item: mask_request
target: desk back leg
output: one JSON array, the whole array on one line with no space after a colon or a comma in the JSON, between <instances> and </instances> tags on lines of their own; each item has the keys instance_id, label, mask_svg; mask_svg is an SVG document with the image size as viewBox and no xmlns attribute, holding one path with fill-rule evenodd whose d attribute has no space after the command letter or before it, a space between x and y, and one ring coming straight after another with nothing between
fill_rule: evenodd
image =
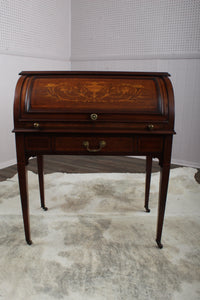
<instances>
[{"instance_id":1,"label":"desk back leg","mask_svg":"<svg viewBox=\"0 0 200 300\"><path fill-rule=\"evenodd\" d=\"M146 178L145 195L145 204L144 206L146 210L146 212L150 212L149 205L149 201L150 185L151 180L152 164L152 156L150 155L146 157Z\"/></svg>"},{"instance_id":2,"label":"desk back leg","mask_svg":"<svg viewBox=\"0 0 200 300\"><path fill-rule=\"evenodd\" d=\"M40 192L41 206L45 211L49 209L45 206L44 187L44 181L43 164L43 156L41 155L37 155L37 162L38 172L39 184Z\"/></svg>"}]
</instances>

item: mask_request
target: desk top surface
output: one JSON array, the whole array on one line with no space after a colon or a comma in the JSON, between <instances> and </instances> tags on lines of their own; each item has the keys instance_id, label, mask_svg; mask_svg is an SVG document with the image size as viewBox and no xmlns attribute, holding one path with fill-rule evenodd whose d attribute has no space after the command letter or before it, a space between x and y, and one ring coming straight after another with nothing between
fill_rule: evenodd
<instances>
[{"instance_id":1,"label":"desk top surface","mask_svg":"<svg viewBox=\"0 0 200 300\"><path fill-rule=\"evenodd\" d=\"M169 77L170 75L169 73L165 72L138 72L116 71L80 71L76 70L78 71L22 71L18 74L21 75L27 75L25 76L32 75L77 75L81 74L88 75L100 75L107 76L105 75L112 76L121 76L119 75L128 76L158 76L158 77L162 76L166 77L165 76Z\"/></svg>"}]
</instances>

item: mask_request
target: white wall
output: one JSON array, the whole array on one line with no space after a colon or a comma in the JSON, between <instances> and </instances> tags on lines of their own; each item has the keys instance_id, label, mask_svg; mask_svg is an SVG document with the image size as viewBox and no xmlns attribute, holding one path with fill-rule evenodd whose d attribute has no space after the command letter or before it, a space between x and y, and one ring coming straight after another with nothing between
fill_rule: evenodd
<instances>
[{"instance_id":1,"label":"white wall","mask_svg":"<svg viewBox=\"0 0 200 300\"><path fill-rule=\"evenodd\" d=\"M13 108L14 92L17 80L19 79L18 73L23 70L70 70L71 66L70 62L71 48L71 5L70 0L47 0L43 1L37 0L10 0L0 2L0 34L1 38L0 43L0 126L1 133L0 146L0 168L8 166L16 162L14 133L11 133L13 126Z\"/></svg>"},{"instance_id":2,"label":"white wall","mask_svg":"<svg viewBox=\"0 0 200 300\"><path fill-rule=\"evenodd\" d=\"M15 146L15 141L14 134L11 132L13 128L13 108L14 92L17 80L19 79L18 73L22 70L63 70L70 69L70 63L64 61L50 60L35 58L25 57L21 56L5 55L0 54L0 69L2 70L0 73L0 128L1 132L0 157L0 169L16 163Z\"/></svg>"},{"instance_id":3,"label":"white wall","mask_svg":"<svg viewBox=\"0 0 200 300\"><path fill-rule=\"evenodd\" d=\"M19 71L24 70L64 70L71 69L88 70L162 71L171 73L175 93L176 115L175 127L177 134L174 139L173 154L173 161L181 164L200 167L200 136L199 132L200 124L199 118L200 108L200 58L200 0L169 0L165 1L157 0L122 0L43 0L11 0L0 2L0 92L0 126L1 132L0 155L0 169L15 162L15 151L14 136L11 132L13 128L13 103L14 91Z\"/></svg>"},{"instance_id":4,"label":"white wall","mask_svg":"<svg viewBox=\"0 0 200 300\"><path fill-rule=\"evenodd\" d=\"M177 134L174 137L172 160L174 163L187 166L200 167L200 83L200 59L180 59L162 60L158 59L146 60L137 60L131 59L125 60L110 60L84 61L72 62L72 69L87 70L111 70L118 71L116 70L135 71L152 71L169 72L172 76L170 78L173 84L175 97L175 129Z\"/></svg>"},{"instance_id":5,"label":"white wall","mask_svg":"<svg viewBox=\"0 0 200 300\"><path fill-rule=\"evenodd\" d=\"M200 135L199 131L200 127L200 53L200 1L194 0L172 0L164 1L156 0L126 1L112 0L107 1L72 0L72 53L71 62L73 70L99 70L144 71L161 71L170 73L175 95L175 111L176 115L175 128L177 134L174 138L173 152L172 159L174 163L197 167L200 167Z\"/></svg>"}]
</instances>

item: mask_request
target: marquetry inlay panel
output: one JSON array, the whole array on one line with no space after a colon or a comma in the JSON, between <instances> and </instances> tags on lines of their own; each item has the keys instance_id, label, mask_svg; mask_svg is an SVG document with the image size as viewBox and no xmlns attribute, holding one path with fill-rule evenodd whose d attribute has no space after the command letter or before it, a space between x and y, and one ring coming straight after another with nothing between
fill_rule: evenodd
<instances>
[{"instance_id":1,"label":"marquetry inlay panel","mask_svg":"<svg viewBox=\"0 0 200 300\"><path fill-rule=\"evenodd\" d=\"M70 111L77 110L77 103L81 109L89 109L95 107L96 109L104 107L105 111L107 109L112 105L112 109L119 109L125 111L140 111L145 110L148 105L148 111L154 112L158 112L158 96L159 90L157 82L151 79L122 79L118 78L112 79L75 78L47 78L33 78L28 86L31 87L27 96L29 99L28 111L39 111L45 109L48 102L48 110L53 110L65 109Z\"/></svg>"}]
</instances>

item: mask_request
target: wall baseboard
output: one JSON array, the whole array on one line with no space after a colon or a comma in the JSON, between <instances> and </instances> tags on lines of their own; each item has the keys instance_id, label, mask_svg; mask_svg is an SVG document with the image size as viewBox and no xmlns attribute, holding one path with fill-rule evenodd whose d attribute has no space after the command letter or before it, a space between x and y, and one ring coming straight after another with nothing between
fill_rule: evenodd
<instances>
[{"instance_id":1,"label":"wall baseboard","mask_svg":"<svg viewBox=\"0 0 200 300\"><path fill-rule=\"evenodd\" d=\"M172 159L172 164L181 165L181 166L190 167L198 169L200 169L200 163L187 161L184 160Z\"/></svg>"},{"instance_id":2,"label":"wall baseboard","mask_svg":"<svg viewBox=\"0 0 200 300\"><path fill-rule=\"evenodd\" d=\"M192 162L183 160L173 159L171 161L172 164L188 167L197 168L195 169L200 169L200 163ZM144 156L129 156L129 157L141 159L146 159L146 157ZM153 159L156 161L159 159Z\"/></svg>"},{"instance_id":3,"label":"wall baseboard","mask_svg":"<svg viewBox=\"0 0 200 300\"><path fill-rule=\"evenodd\" d=\"M14 159L12 160L0 163L0 169L4 169L5 168L16 164L16 159Z\"/></svg>"}]
</instances>

